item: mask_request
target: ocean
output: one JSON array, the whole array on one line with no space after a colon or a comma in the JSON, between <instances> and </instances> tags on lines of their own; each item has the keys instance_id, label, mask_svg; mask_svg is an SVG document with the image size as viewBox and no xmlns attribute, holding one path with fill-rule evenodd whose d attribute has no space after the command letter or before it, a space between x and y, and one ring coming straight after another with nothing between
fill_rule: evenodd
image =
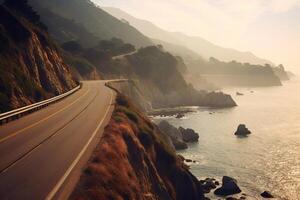
<instances>
[{"instance_id":1,"label":"ocean","mask_svg":"<svg viewBox=\"0 0 300 200\"><path fill-rule=\"evenodd\" d=\"M284 83L283 87L240 88L233 88L222 90L225 92L232 95L239 106L233 108L219 109L197 108L196 111L188 114L182 119L177 119L173 117L169 117L163 118L176 127L180 126L193 129L200 134L199 143L189 144L189 149L177 152L185 157L198 161L195 163L191 164L191 171L199 178L205 178L209 177L221 180L223 175L227 175L236 179L243 192L248 195L247 199L261 199L260 193L266 190L270 191L279 199L300 200L300 80L293 79ZM234 134L239 124L246 124L252 134L245 138L238 138ZM237 96L236 92L244 93L244 96ZM220 199L211 195L211 199Z\"/></svg>"}]
</instances>

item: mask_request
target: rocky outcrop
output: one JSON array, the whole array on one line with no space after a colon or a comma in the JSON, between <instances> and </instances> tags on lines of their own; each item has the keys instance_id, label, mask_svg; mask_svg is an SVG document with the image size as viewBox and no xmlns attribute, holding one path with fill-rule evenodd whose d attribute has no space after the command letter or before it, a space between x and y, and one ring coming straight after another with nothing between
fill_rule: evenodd
<instances>
[{"instance_id":1,"label":"rocky outcrop","mask_svg":"<svg viewBox=\"0 0 300 200\"><path fill-rule=\"evenodd\" d=\"M121 96L117 96L116 105L112 118L104 132L102 138L79 181L76 188L70 198L72 200L83 200L87 199L91 200L104 199L123 199L152 200L162 199L165 200L200 200L205 199L202 187L196 177L191 174L181 157L176 155L174 151L169 145L164 134L162 134L158 127L137 110L128 100Z\"/></svg>"},{"instance_id":2,"label":"rocky outcrop","mask_svg":"<svg viewBox=\"0 0 300 200\"><path fill-rule=\"evenodd\" d=\"M182 140L185 142L197 142L199 138L199 134L197 133L192 129L188 128L186 129L182 127L178 127L180 128L178 129L181 133L182 137Z\"/></svg>"},{"instance_id":3,"label":"rocky outcrop","mask_svg":"<svg viewBox=\"0 0 300 200\"><path fill-rule=\"evenodd\" d=\"M219 196L226 196L240 193L241 191L238 185L237 184L237 180L236 180L232 178L227 176L223 176L222 181L222 186L214 191L214 195L215 194Z\"/></svg>"},{"instance_id":4,"label":"rocky outcrop","mask_svg":"<svg viewBox=\"0 0 300 200\"><path fill-rule=\"evenodd\" d=\"M198 106L204 106L215 107L219 108L234 107L238 105L236 103L231 96L222 92L209 92L211 93L206 93L200 96L201 102L200 100L198 101L202 103Z\"/></svg>"},{"instance_id":5,"label":"rocky outcrop","mask_svg":"<svg viewBox=\"0 0 300 200\"><path fill-rule=\"evenodd\" d=\"M51 96L60 94L69 90L76 86L76 82L73 77L68 66L63 61L56 47L49 36L45 28L38 19L39 19L35 12L24 2L7 1L5 4L0 6L0 86L0 111L4 111L22 106L47 98Z\"/></svg>"},{"instance_id":6,"label":"rocky outcrop","mask_svg":"<svg viewBox=\"0 0 300 200\"><path fill-rule=\"evenodd\" d=\"M199 138L199 134L197 133L192 129L188 128L186 129L182 127L177 128L175 127L165 120L163 120L159 122L158 126L159 128L162 132L164 134L169 138L173 145L176 150L180 150L188 148L187 143L193 142L197 142Z\"/></svg>"},{"instance_id":7,"label":"rocky outcrop","mask_svg":"<svg viewBox=\"0 0 300 200\"><path fill-rule=\"evenodd\" d=\"M131 98L133 102L136 106L143 111L148 112L152 110L152 106L151 102L146 99L143 93L136 82L132 80L126 80L122 81L117 81L108 83L110 87L116 89L123 94L125 94L130 98Z\"/></svg>"},{"instance_id":8,"label":"rocky outcrop","mask_svg":"<svg viewBox=\"0 0 300 200\"><path fill-rule=\"evenodd\" d=\"M264 198L274 198L274 196L268 191L263 191L265 192L261 193L261 196Z\"/></svg>"},{"instance_id":9,"label":"rocky outcrop","mask_svg":"<svg viewBox=\"0 0 300 200\"><path fill-rule=\"evenodd\" d=\"M241 124L238 126L236 133L235 131L235 135L240 136L246 136L250 134L251 134L251 130L250 132L249 129L245 126L247 125Z\"/></svg>"},{"instance_id":10,"label":"rocky outcrop","mask_svg":"<svg viewBox=\"0 0 300 200\"><path fill-rule=\"evenodd\" d=\"M219 185L219 182L217 181L213 178L207 178L204 180L200 180L199 183L202 186L205 193L209 193Z\"/></svg>"},{"instance_id":11,"label":"rocky outcrop","mask_svg":"<svg viewBox=\"0 0 300 200\"><path fill-rule=\"evenodd\" d=\"M188 148L187 144L183 141L182 136L182 132L175 127L168 123L167 121L163 120L158 125L159 128L162 132L164 134L168 137L169 137L172 142L173 145L176 150L180 150Z\"/></svg>"},{"instance_id":12,"label":"rocky outcrop","mask_svg":"<svg viewBox=\"0 0 300 200\"><path fill-rule=\"evenodd\" d=\"M277 77L279 77L281 81L286 81L290 80L290 78L287 71L285 69L283 65L279 65L278 67L273 67L273 69L272 67L273 71Z\"/></svg>"}]
</instances>

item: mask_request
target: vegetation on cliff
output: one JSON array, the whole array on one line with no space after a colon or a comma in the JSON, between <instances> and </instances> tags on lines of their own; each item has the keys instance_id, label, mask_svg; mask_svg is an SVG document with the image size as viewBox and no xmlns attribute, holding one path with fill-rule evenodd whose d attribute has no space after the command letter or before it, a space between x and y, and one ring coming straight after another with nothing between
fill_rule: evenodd
<instances>
[{"instance_id":1,"label":"vegetation on cliff","mask_svg":"<svg viewBox=\"0 0 300 200\"><path fill-rule=\"evenodd\" d=\"M186 200L199 200L204 199L202 187L198 180L190 173L182 158L176 155L174 151L169 144L166 138L152 122L141 113L123 96L119 94L116 100L116 104L112 119L106 128L100 142L82 175L80 180L70 199L82 200L85 199L145 199Z\"/></svg>"},{"instance_id":2,"label":"vegetation on cliff","mask_svg":"<svg viewBox=\"0 0 300 200\"><path fill-rule=\"evenodd\" d=\"M283 66L279 67L273 67L269 64L263 65L255 65L248 63L242 63L234 61L228 62L224 62L219 60L215 58L210 58L210 60L206 61L202 59L195 60L189 63L189 68L192 73L196 73L205 78L209 81L217 85L222 86L226 86L230 85L235 86L281 86L281 80L286 80L288 78Z\"/></svg>"},{"instance_id":3,"label":"vegetation on cliff","mask_svg":"<svg viewBox=\"0 0 300 200\"><path fill-rule=\"evenodd\" d=\"M165 51L161 46L148 46L150 47L141 48L135 53L113 61L109 67L117 69L110 71L114 72L118 70L125 77L137 80L137 84L144 95L152 104L154 108L181 106L201 106L224 107L232 107L237 105L230 96L222 93L211 93L203 91L197 91L192 85L187 83L182 74L181 71L185 69L186 67L182 60Z\"/></svg>"},{"instance_id":4,"label":"vegetation on cliff","mask_svg":"<svg viewBox=\"0 0 300 200\"><path fill-rule=\"evenodd\" d=\"M9 0L0 6L0 94L0 112L15 108L62 93L74 87L76 83L70 72L69 67L65 65L57 50L55 45L50 38L44 25L40 22L39 17L28 4L26 0L19 1L17 0Z\"/></svg>"},{"instance_id":5,"label":"vegetation on cliff","mask_svg":"<svg viewBox=\"0 0 300 200\"><path fill-rule=\"evenodd\" d=\"M128 24L121 21L107 13L97 6L90 0L49 0L45 1L35 0L30 0L30 3L36 8L38 12L40 8L48 10L56 15L68 20L72 20L81 26L83 26L89 33L93 35L95 40L92 40L94 44L98 42L98 38L101 40L108 40L114 37L119 38L126 42L134 45L138 47L147 46L153 44L151 40L145 36L133 27ZM63 33L55 31L56 27L50 25L59 19L54 17L54 19L47 17L49 13L43 12L40 13L43 18L48 18L45 21L46 25L49 25L49 30L52 34ZM65 25L64 29L67 29L67 33L74 33L79 36L80 36L78 32L76 33L68 28L70 27ZM83 34L83 29L81 29L81 34Z\"/></svg>"}]
</instances>

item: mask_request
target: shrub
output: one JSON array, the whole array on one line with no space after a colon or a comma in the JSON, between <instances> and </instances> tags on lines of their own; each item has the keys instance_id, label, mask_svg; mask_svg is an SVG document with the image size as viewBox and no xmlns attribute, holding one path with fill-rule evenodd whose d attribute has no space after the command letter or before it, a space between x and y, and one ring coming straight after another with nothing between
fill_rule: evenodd
<instances>
[{"instance_id":1,"label":"shrub","mask_svg":"<svg viewBox=\"0 0 300 200\"><path fill-rule=\"evenodd\" d=\"M133 111L123 106L118 106L118 108L116 110L117 112L121 112L125 114L128 118L129 119L135 123L138 123L138 115Z\"/></svg>"}]
</instances>

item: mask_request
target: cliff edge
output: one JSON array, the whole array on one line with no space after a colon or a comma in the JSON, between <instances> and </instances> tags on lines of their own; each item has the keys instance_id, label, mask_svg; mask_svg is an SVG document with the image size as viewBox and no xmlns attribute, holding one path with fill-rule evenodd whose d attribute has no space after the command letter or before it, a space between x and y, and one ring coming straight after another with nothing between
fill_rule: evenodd
<instances>
[{"instance_id":1,"label":"cliff edge","mask_svg":"<svg viewBox=\"0 0 300 200\"><path fill-rule=\"evenodd\" d=\"M133 199L150 200L154 199L175 200L198 200L205 199L202 187L197 179L189 171L182 158L176 155L169 142L154 124L123 96L119 94L116 100L116 104L112 119L105 129L100 143L94 153L82 175L78 184L70 198L74 200L93 199L122 199L126 200Z\"/></svg>"},{"instance_id":2,"label":"cliff edge","mask_svg":"<svg viewBox=\"0 0 300 200\"><path fill-rule=\"evenodd\" d=\"M16 108L60 94L69 90L76 86L76 82L73 77L68 66L63 61L55 45L47 33L47 28L39 21L39 17L25 1L9 0L0 6L0 112Z\"/></svg>"}]
</instances>

